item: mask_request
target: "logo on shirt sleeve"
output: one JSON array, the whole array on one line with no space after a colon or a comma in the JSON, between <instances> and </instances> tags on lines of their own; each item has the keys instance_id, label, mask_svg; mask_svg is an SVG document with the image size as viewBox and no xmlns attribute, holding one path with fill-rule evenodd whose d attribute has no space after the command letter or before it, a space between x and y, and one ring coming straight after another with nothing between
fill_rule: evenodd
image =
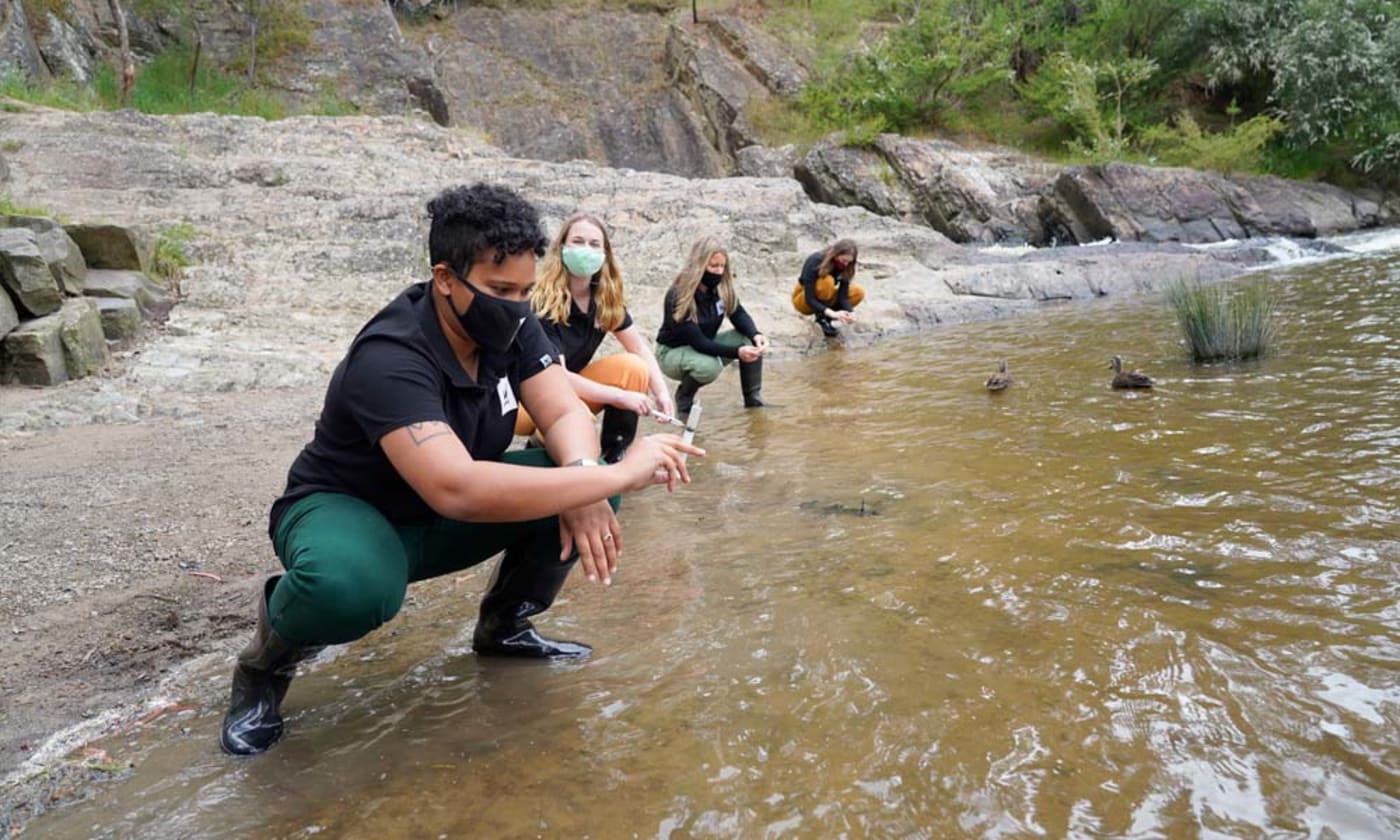
<instances>
[{"instance_id":1,"label":"logo on shirt sleeve","mask_svg":"<svg viewBox=\"0 0 1400 840\"><path fill-rule=\"evenodd\" d=\"M513 390L507 378L498 379L497 387L498 395L501 405L501 414L504 415L516 409L517 403Z\"/></svg>"}]
</instances>

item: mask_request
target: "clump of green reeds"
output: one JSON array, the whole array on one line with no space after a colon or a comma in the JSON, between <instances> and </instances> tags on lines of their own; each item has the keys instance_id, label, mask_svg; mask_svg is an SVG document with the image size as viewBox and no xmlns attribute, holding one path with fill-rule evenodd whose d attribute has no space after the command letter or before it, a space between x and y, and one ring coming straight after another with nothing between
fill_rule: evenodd
<instances>
[{"instance_id":1,"label":"clump of green reeds","mask_svg":"<svg viewBox=\"0 0 1400 840\"><path fill-rule=\"evenodd\" d=\"M1259 358L1267 354L1276 336L1275 303L1272 293L1261 283L1250 283L1231 290L1220 284L1211 285L1185 279L1175 281L1167 287L1167 299L1181 327L1189 352L1196 363Z\"/></svg>"}]
</instances>

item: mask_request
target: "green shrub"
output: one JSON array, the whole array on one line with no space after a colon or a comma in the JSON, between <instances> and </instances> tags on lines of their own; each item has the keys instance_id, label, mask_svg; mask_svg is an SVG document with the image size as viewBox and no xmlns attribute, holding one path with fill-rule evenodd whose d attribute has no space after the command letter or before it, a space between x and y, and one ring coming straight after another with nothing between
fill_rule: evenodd
<instances>
[{"instance_id":1,"label":"green shrub","mask_svg":"<svg viewBox=\"0 0 1400 840\"><path fill-rule=\"evenodd\" d=\"M15 202L11 196L7 194L0 193L0 215L36 216L41 217L55 218L53 214L45 208L20 204Z\"/></svg>"},{"instance_id":2,"label":"green shrub","mask_svg":"<svg viewBox=\"0 0 1400 840\"><path fill-rule=\"evenodd\" d=\"M1162 124L1150 127L1143 132L1135 145L1157 162L1214 171L1227 174L1240 171L1257 171L1262 164L1264 149L1271 140L1283 130L1283 123L1276 118L1260 115L1250 119L1224 132L1209 134L1204 132L1189 112L1183 111L1178 116L1174 125Z\"/></svg>"},{"instance_id":3,"label":"green shrub","mask_svg":"<svg viewBox=\"0 0 1400 840\"><path fill-rule=\"evenodd\" d=\"M1231 292L1221 285L1207 285L1197 281L1177 280L1167 287L1167 300L1182 330L1188 351L1196 363L1230 360L1245 360L1261 357L1267 353L1275 339L1274 306L1273 297L1265 286L1259 283L1245 285Z\"/></svg>"},{"instance_id":4,"label":"green shrub","mask_svg":"<svg viewBox=\"0 0 1400 840\"><path fill-rule=\"evenodd\" d=\"M151 268L152 273L178 291L180 278L191 261L187 244L196 236L197 230L189 223L181 223L164 228L156 237L153 248Z\"/></svg>"}]
</instances>

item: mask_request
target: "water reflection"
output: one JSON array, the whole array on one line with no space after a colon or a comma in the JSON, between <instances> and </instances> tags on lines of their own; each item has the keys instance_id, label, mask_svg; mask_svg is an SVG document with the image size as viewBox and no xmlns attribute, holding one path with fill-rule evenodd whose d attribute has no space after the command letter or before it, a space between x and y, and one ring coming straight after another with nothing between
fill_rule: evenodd
<instances>
[{"instance_id":1,"label":"water reflection","mask_svg":"<svg viewBox=\"0 0 1400 840\"><path fill-rule=\"evenodd\" d=\"M40 836L518 837L946 836L1393 836L1400 827L1400 600L1400 385L1400 260L1370 257L1277 273L1285 320L1278 354L1259 363L1195 368L1185 362L1172 324L1156 300L1114 301L959 328L776 366L765 394L781 409L744 413L734 388L716 387L702 436L711 453L685 492L630 500L623 512L629 546L616 585L606 590L570 582L549 627L596 644L598 656L579 666L481 662L469 653L470 624L485 577L474 573L431 589L421 607L297 681L288 702L290 738L259 760L235 762L218 755L215 739L224 673L211 674L201 714L159 721L111 751L137 757L134 777L33 826ZM1113 352L1158 378L1154 392L1112 392L1106 362ZM1018 384L994 398L980 388L998 358L1007 358Z\"/></svg>"}]
</instances>

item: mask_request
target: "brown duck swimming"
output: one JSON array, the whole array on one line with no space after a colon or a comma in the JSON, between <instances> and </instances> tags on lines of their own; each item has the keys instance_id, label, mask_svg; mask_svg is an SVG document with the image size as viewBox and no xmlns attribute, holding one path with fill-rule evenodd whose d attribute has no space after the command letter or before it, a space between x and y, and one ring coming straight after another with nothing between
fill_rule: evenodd
<instances>
[{"instance_id":1,"label":"brown duck swimming","mask_svg":"<svg viewBox=\"0 0 1400 840\"><path fill-rule=\"evenodd\" d=\"M998 372L991 375L986 381L985 386L988 391L995 392L1001 391L1007 388L1013 381L1007 370L1007 363L1004 359L999 362L999 368Z\"/></svg>"},{"instance_id":2,"label":"brown duck swimming","mask_svg":"<svg viewBox=\"0 0 1400 840\"><path fill-rule=\"evenodd\" d=\"M1140 372L1135 369L1127 371L1123 370L1121 356L1113 355L1109 365L1116 372L1111 383L1113 388L1118 389L1153 388L1154 380L1149 376Z\"/></svg>"}]
</instances>

